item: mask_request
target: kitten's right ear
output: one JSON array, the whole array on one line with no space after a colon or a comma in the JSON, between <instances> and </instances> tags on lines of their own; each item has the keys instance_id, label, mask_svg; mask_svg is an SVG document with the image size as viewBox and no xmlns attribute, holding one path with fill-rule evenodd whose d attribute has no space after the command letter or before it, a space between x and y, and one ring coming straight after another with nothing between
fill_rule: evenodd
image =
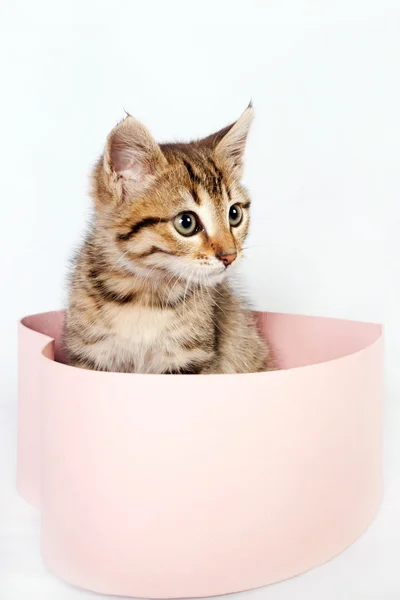
<instances>
[{"instance_id":1,"label":"kitten's right ear","mask_svg":"<svg viewBox=\"0 0 400 600\"><path fill-rule=\"evenodd\" d=\"M243 159L247 138L251 124L253 120L253 110L251 101L247 108L242 114L237 121L217 132L203 139L198 143L213 150L215 154L221 161L225 163L226 167L239 178L241 177L243 168Z\"/></svg>"},{"instance_id":2,"label":"kitten's right ear","mask_svg":"<svg viewBox=\"0 0 400 600\"><path fill-rule=\"evenodd\" d=\"M138 120L129 115L116 126L109 135L107 141L103 159L103 167L110 180L111 185L122 195L127 192L133 194L140 192L150 184L155 177L165 166L167 162L159 146L150 133Z\"/></svg>"}]
</instances>

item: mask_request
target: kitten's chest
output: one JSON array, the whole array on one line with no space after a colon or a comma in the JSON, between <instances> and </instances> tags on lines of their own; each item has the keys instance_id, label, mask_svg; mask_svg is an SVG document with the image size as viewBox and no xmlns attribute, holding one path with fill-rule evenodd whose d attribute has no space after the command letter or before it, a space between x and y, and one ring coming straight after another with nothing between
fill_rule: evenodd
<instances>
[{"instance_id":1,"label":"kitten's chest","mask_svg":"<svg viewBox=\"0 0 400 600\"><path fill-rule=\"evenodd\" d=\"M114 333L125 346L131 348L133 352L136 348L145 349L162 343L169 331L175 327L179 326L180 319L178 315L172 311L155 308L133 306L125 307L121 310L114 310L112 316L112 328Z\"/></svg>"},{"instance_id":2,"label":"kitten's chest","mask_svg":"<svg viewBox=\"0 0 400 600\"><path fill-rule=\"evenodd\" d=\"M196 310L195 315L190 303L181 306L180 310L153 308L134 305L123 307L113 307L108 314L111 331L111 343L107 342L102 344L101 353L102 357L112 364L114 370L143 373L161 373L178 368L193 360L204 360L204 354L209 352L200 340L208 339L206 334L209 327L211 336L212 322L209 318L208 312L203 306L203 311Z\"/></svg>"}]
</instances>

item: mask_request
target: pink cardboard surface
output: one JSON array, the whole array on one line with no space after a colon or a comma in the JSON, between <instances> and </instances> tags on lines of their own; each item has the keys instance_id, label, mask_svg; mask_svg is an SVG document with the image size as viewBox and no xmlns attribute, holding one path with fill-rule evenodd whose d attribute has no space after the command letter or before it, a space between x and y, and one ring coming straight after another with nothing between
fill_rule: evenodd
<instances>
[{"instance_id":1,"label":"pink cardboard surface","mask_svg":"<svg viewBox=\"0 0 400 600\"><path fill-rule=\"evenodd\" d=\"M42 555L48 569L71 584L102 593L149 598L175 598L209 596L250 589L288 578L326 561L344 550L367 528L377 512L381 498L382 374L382 333L380 325L321 318L258 312L259 326L277 354L281 371L240 375L151 375L102 373L62 365L60 338L63 316L60 311L25 317L19 325L18 490L42 512Z\"/></svg>"}]
</instances>

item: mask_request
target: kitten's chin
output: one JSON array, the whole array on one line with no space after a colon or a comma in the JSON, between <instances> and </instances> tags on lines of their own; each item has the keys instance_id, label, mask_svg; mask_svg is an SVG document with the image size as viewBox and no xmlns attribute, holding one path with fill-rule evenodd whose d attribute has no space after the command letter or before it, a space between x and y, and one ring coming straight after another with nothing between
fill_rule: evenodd
<instances>
[{"instance_id":1,"label":"kitten's chin","mask_svg":"<svg viewBox=\"0 0 400 600\"><path fill-rule=\"evenodd\" d=\"M226 277L227 273L225 268L222 270L219 269L215 271L207 272L200 271L197 273L195 273L188 277L187 280L196 285L200 285L206 287L214 287L222 282Z\"/></svg>"}]
</instances>

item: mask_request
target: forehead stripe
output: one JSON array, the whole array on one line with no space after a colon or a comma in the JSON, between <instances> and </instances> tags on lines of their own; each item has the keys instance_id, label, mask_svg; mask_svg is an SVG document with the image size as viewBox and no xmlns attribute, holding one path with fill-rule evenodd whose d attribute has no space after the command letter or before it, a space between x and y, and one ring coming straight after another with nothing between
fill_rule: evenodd
<instances>
[{"instance_id":1,"label":"forehead stripe","mask_svg":"<svg viewBox=\"0 0 400 600\"><path fill-rule=\"evenodd\" d=\"M189 162L184 159L182 159L183 163L185 166L192 184L193 184L191 192L193 199L194 200L196 204L200 205L200 199L198 195L197 188L196 190L195 185L198 186L202 183L200 178L194 171L192 166Z\"/></svg>"},{"instance_id":2,"label":"forehead stripe","mask_svg":"<svg viewBox=\"0 0 400 600\"><path fill-rule=\"evenodd\" d=\"M222 174L221 172L216 165L214 161L211 157L208 157L208 161L209 163L213 168L213 170L212 175L220 180L222 179Z\"/></svg>"},{"instance_id":3,"label":"forehead stripe","mask_svg":"<svg viewBox=\"0 0 400 600\"><path fill-rule=\"evenodd\" d=\"M212 193L216 195L222 194L222 174L211 157L208 157L208 162L212 167L209 171L210 175L209 179L210 181Z\"/></svg>"},{"instance_id":4,"label":"forehead stripe","mask_svg":"<svg viewBox=\"0 0 400 600\"><path fill-rule=\"evenodd\" d=\"M189 177L193 183L194 183L198 185L202 182L200 178L194 171L192 166L187 160L183 159L182 158L183 163L188 171Z\"/></svg>"}]
</instances>

